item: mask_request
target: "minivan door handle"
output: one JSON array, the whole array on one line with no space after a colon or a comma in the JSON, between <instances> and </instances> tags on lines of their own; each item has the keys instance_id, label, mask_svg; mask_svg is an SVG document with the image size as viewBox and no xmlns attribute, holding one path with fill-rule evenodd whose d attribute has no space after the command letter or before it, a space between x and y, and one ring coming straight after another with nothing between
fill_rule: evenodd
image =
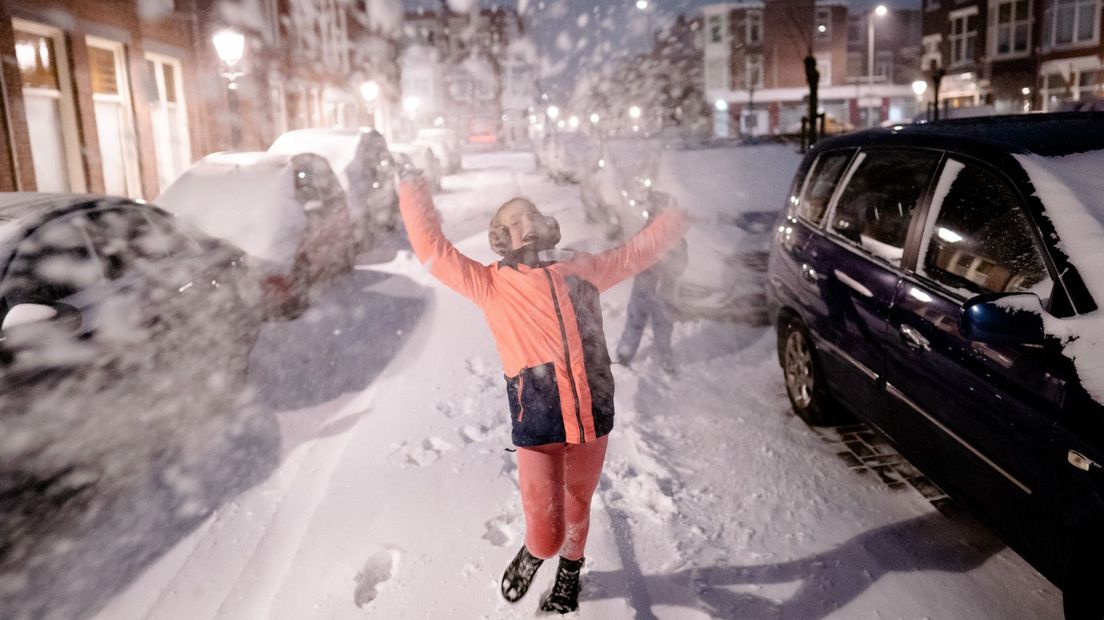
<instances>
[{"instance_id":1,"label":"minivan door handle","mask_svg":"<svg viewBox=\"0 0 1104 620\"><path fill-rule=\"evenodd\" d=\"M916 350L931 351L930 341L922 335L913 327L906 324L902 324L899 331L902 341L909 347Z\"/></svg>"},{"instance_id":2,"label":"minivan door handle","mask_svg":"<svg viewBox=\"0 0 1104 620\"><path fill-rule=\"evenodd\" d=\"M1074 450L1069 450L1067 457L1067 462L1075 468L1085 471L1091 471L1093 467L1100 467L1097 463Z\"/></svg>"}]
</instances>

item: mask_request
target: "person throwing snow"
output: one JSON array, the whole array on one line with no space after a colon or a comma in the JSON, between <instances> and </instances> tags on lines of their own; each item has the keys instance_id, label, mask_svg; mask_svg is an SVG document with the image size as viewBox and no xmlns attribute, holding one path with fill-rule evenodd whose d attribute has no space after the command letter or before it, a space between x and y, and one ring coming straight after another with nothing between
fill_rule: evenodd
<instances>
[{"instance_id":1,"label":"person throwing snow","mask_svg":"<svg viewBox=\"0 0 1104 620\"><path fill-rule=\"evenodd\" d=\"M667 209L624 245L597 255L554 249L561 239L558 223L525 198L513 198L501 206L492 218L488 231L490 246L503 259L487 266L463 255L445 238L427 184L416 171L403 171L400 186L400 210L414 253L436 278L480 307L493 336L503 365L526 529L525 542L503 574L500 593L513 603L524 597L544 560L560 555L555 585L539 604L543 611L566 613L577 609L592 495L597 487L614 418L614 384L603 330L599 293L651 266L680 241L689 224L680 208Z\"/></svg>"}]
</instances>

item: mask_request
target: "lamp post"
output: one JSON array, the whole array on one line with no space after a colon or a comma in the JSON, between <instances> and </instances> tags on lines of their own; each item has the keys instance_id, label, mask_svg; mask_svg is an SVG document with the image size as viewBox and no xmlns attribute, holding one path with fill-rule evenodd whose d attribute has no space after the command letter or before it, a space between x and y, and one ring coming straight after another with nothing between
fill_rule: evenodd
<instances>
[{"instance_id":1,"label":"lamp post","mask_svg":"<svg viewBox=\"0 0 1104 620\"><path fill-rule=\"evenodd\" d=\"M875 44L874 40L875 32L875 16L882 17L886 15L888 10L885 5L878 5L868 17L868 91L867 96L869 101L872 96L874 77L874 64ZM868 126L873 126L872 120L873 116L873 105L868 106L868 113L867 122Z\"/></svg>"},{"instance_id":2,"label":"lamp post","mask_svg":"<svg viewBox=\"0 0 1104 620\"><path fill-rule=\"evenodd\" d=\"M244 75L240 64L244 55L244 35L232 30L222 30L213 35L212 41L222 65L222 76L227 79L229 113L231 117L231 143L234 150L240 149L242 138L239 100L237 79Z\"/></svg>"}]
</instances>

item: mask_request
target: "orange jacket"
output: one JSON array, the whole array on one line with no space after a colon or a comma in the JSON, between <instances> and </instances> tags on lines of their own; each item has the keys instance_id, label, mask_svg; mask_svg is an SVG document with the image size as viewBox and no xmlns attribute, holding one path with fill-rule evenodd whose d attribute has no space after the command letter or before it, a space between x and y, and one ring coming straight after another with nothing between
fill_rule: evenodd
<instances>
[{"instance_id":1,"label":"orange jacket","mask_svg":"<svg viewBox=\"0 0 1104 620\"><path fill-rule=\"evenodd\" d=\"M423 181L404 181L400 187L400 210L414 252L431 273L449 287L476 303L483 311L500 355L506 377L515 445L526 446L554 443L583 443L607 434L613 427L613 383L597 294L651 266L682 237L688 225L681 211L670 208L624 245L596 255L577 253L568 261L544 263L536 268L504 261L485 266L461 254L444 236L429 192Z\"/></svg>"}]
</instances>

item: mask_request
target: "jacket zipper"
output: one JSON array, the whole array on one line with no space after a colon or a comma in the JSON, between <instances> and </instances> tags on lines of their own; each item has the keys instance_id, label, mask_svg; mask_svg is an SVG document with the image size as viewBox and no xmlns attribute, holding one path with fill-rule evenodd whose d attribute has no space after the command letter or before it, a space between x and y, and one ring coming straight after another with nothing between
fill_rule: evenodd
<instances>
[{"instance_id":1,"label":"jacket zipper","mask_svg":"<svg viewBox=\"0 0 1104 620\"><path fill-rule=\"evenodd\" d=\"M517 421L522 422L524 415L523 389L524 385L524 374L525 368L523 368L518 378L518 397L519 413Z\"/></svg>"},{"instance_id":2,"label":"jacket zipper","mask_svg":"<svg viewBox=\"0 0 1104 620\"><path fill-rule=\"evenodd\" d=\"M558 320L563 344L567 373L572 392L579 435L581 443L585 443L585 434L582 423L578 393L572 369L567 336L563 318L552 278L548 269L544 269L549 284L554 306Z\"/></svg>"}]
</instances>

